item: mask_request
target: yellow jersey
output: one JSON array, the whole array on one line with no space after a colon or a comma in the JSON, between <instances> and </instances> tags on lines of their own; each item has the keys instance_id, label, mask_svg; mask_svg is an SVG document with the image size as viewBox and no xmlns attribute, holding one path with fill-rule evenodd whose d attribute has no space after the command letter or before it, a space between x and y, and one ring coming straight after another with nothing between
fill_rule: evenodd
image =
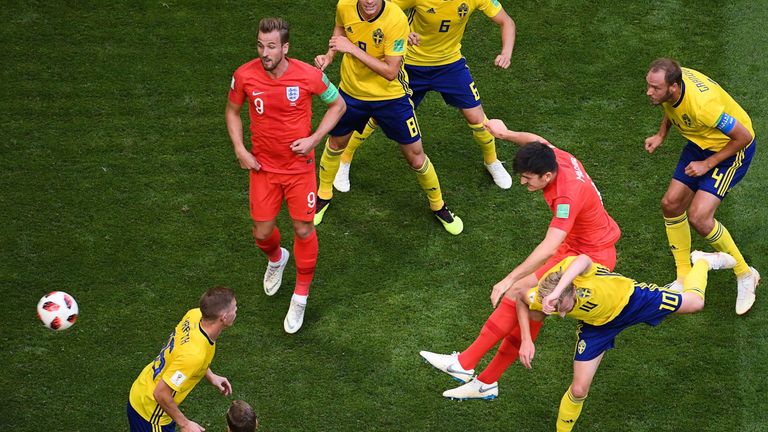
<instances>
[{"instance_id":1,"label":"yellow jersey","mask_svg":"<svg viewBox=\"0 0 768 432\"><path fill-rule=\"evenodd\" d=\"M573 282L575 289L575 303L573 309L565 315L591 325L599 326L609 322L619 315L628 302L637 282L620 274L612 272L607 268L601 265L593 263L590 269L584 274L577 276ZM528 301L530 310L542 311L542 299L538 294L538 286L528 290ZM542 280L551 273L564 270L577 258L572 256L566 258L549 270L542 276Z\"/></svg>"},{"instance_id":2,"label":"yellow jersey","mask_svg":"<svg viewBox=\"0 0 768 432\"><path fill-rule=\"evenodd\" d=\"M344 28L345 36L354 44L371 56L382 60L387 56L405 56L409 31L407 19L404 13L395 5L387 1L382 1L382 9L378 15L369 20L364 20L359 12L357 0L340 0L337 5L336 14L336 25ZM405 96L408 92L408 79L402 64L397 79L390 81L378 74L352 55L344 54L340 68L341 80L339 87L342 91L356 99L370 101L390 100Z\"/></svg>"},{"instance_id":3,"label":"yellow jersey","mask_svg":"<svg viewBox=\"0 0 768 432\"><path fill-rule=\"evenodd\" d=\"M695 70L681 67L683 83L679 100L672 102L663 102L662 106L667 116L683 136L704 150L720 151L731 139L717 128L720 121L728 116L734 118L754 135L751 119L738 103L713 80L705 75Z\"/></svg>"},{"instance_id":4,"label":"yellow jersey","mask_svg":"<svg viewBox=\"0 0 768 432\"><path fill-rule=\"evenodd\" d=\"M403 10L409 9L408 18L411 32L417 32L420 36L420 44L416 46L409 46L405 59L406 64L418 66L438 66L452 63L461 59L461 43L470 15L476 10L481 10L488 18L493 18L503 9L498 0L391 0Z\"/></svg>"},{"instance_id":5,"label":"yellow jersey","mask_svg":"<svg viewBox=\"0 0 768 432\"><path fill-rule=\"evenodd\" d=\"M153 393L160 378L172 389L173 398L177 405L181 403L200 380L204 377L215 354L215 342L209 338L200 325L202 314L199 307L188 311L176 327L158 356L144 368L132 385L129 396L130 404L139 414L152 424L166 425L172 422L171 417L165 413L155 400Z\"/></svg>"}]
</instances>

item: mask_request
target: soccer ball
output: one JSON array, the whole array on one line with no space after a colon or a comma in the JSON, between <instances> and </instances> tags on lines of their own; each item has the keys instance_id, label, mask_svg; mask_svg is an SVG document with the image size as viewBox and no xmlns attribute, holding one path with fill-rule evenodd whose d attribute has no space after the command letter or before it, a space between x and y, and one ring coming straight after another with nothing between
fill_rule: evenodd
<instances>
[{"instance_id":1,"label":"soccer ball","mask_svg":"<svg viewBox=\"0 0 768 432\"><path fill-rule=\"evenodd\" d=\"M42 297L38 303L37 308L38 316L45 326L54 330L64 330L72 326L75 322L78 316L79 308L74 298L65 292L58 291L54 291Z\"/></svg>"}]
</instances>

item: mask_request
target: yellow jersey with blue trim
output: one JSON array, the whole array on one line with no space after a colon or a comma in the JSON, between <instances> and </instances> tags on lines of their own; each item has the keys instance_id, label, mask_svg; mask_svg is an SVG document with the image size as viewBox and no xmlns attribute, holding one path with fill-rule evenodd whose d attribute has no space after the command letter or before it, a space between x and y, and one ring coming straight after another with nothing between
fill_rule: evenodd
<instances>
[{"instance_id":1,"label":"yellow jersey with blue trim","mask_svg":"<svg viewBox=\"0 0 768 432\"><path fill-rule=\"evenodd\" d=\"M420 36L419 46L409 45L405 60L406 64L418 66L439 66L456 62L462 58L461 49L461 43L467 24L472 13L476 10L480 10L490 18L495 17L503 8L498 0L391 0L403 10L409 10L407 14L411 32L417 32Z\"/></svg>"},{"instance_id":2,"label":"yellow jersey with blue trim","mask_svg":"<svg viewBox=\"0 0 768 432\"><path fill-rule=\"evenodd\" d=\"M682 82L681 97L676 102L663 102L662 106L668 118L685 138L704 150L719 151L731 140L722 130L730 130L729 125L734 119L743 125L754 136L754 131L750 117L738 103L716 82L707 76L695 70L687 68L682 68Z\"/></svg>"},{"instance_id":3,"label":"yellow jersey with blue trim","mask_svg":"<svg viewBox=\"0 0 768 432\"><path fill-rule=\"evenodd\" d=\"M205 375L215 354L215 342L208 336L200 325L202 314L199 307L188 311L176 327L156 358L144 368L131 387L129 398L131 406L144 418L152 424L165 425L171 423L172 419L159 405L154 398L153 393L157 384L161 379L171 388L174 401L178 406Z\"/></svg>"},{"instance_id":4,"label":"yellow jersey with blue trim","mask_svg":"<svg viewBox=\"0 0 768 432\"><path fill-rule=\"evenodd\" d=\"M407 19L402 10L388 1L383 1L381 11L373 18L366 20L359 13L357 0L340 0L337 5L336 14L336 26L344 27L345 35L350 41L368 54L382 61L387 56L405 56L407 40L409 34ZM391 81L374 72L360 60L349 54L344 54L341 65L341 80L339 88L348 95L360 100L375 101L396 99L409 94L407 75L401 63L397 78Z\"/></svg>"},{"instance_id":5,"label":"yellow jersey with blue trim","mask_svg":"<svg viewBox=\"0 0 768 432\"><path fill-rule=\"evenodd\" d=\"M612 272L607 268L594 262L588 271L576 277L573 282L575 289L575 303L573 309L565 315L588 324L598 326L606 324L618 316L628 303L637 282L620 274ZM529 290L527 294L530 310L542 311L542 299L538 292L538 286ZM577 257L572 256L566 258L549 270L542 277L541 281L553 272L564 272Z\"/></svg>"}]
</instances>

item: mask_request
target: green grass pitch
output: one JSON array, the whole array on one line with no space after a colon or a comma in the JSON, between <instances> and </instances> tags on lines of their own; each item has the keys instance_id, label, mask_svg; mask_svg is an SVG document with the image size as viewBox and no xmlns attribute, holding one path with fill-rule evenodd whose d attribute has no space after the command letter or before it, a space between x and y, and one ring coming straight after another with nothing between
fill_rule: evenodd
<instances>
[{"instance_id":1,"label":"green grass pitch","mask_svg":"<svg viewBox=\"0 0 768 432\"><path fill-rule=\"evenodd\" d=\"M452 402L440 395L456 383L421 362L419 349L447 352L466 348L490 312L489 289L530 252L543 236L550 216L540 194L532 194L516 184L506 192L493 186L462 117L436 95L429 95L418 111L425 148L438 170L447 203L466 223L463 235L448 236L429 212L426 200L394 144L378 134L358 152L352 171L352 193L338 194L319 231L320 256L304 327L297 335L286 335L281 326L289 301L294 269L290 263L282 291L268 299L260 287L266 261L251 239L246 174L238 168L222 118L231 74L237 66L255 57L255 29L260 17L278 15L292 22L291 56L307 61L326 50L336 2L315 0L229 2L140 1L5 2L0 10L0 237L0 342L0 431L126 431L125 405L132 380L159 350L174 325L207 287L221 283L236 288L240 307L237 324L221 336L212 369L232 380L234 397L248 400L259 412L265 431L376 431L553 430L559 400L570 381L574 322L551 319L539 337L533 371L514 364L500 381L500 398L492 402ZM644 97L646 66L657 56L671 56L719 81L752 116L760 146L749 174L717 212L752 265L768 276L768 157L764 147L768 124L767 2L761 1L502 1L517 24L517 41L509 70L497 70L492 63L500 48L498 28L478 12L473 16L462 46L489 116L503 118L512 129L535 131L580 158L602 192L606 207L622 228L617 270L642 281L666 283L674 276L658 205L684 142L675 131L656 155L645 154L642 139L656 131L661 115ZM695 316L670 318L658 328L634 327L620 335L616 349L607 354L575 431L768 431L768 302L761 288L753 310L742 318L734 314L735 280L730 272L711 273L705 311ZM52 289L73 293L81 307L81 320L67 332L50 332L35 317L36 300ZM181 406L185 413L211 431L223 431L227 399L202 383ZM293 247L290 224L284 212L279 221L285 245ZM499 142L499 158L511 161L515 146ZM331 80L338 82L339 57L329 69ZM704 241L694 235L694 247L705 248Z\"/></svg>"}]
</instances>

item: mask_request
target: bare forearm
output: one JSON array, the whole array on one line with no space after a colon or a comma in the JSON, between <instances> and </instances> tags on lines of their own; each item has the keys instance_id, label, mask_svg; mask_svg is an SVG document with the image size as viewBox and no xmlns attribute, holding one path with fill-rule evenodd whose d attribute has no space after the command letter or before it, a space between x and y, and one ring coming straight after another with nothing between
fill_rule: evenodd
<instances>
[{"instance_id":1,"label":"bare forearm","mask_svg":"<svg viewBox=\"0 0 768 432\"><path fill-rule=\"evenodd\" d=\"M171 395L164 392L156 392L155 397L156 401L161 408L181 427L187 424L188 420L185 416L180 410L178 406Z\"/></svg>"},{"instance_id":2,"label":"bare forearm","mask_svg":"<svg viewBox=\"0 0 768 432\"><path fill-rule=\"evenodd\" d=\"M235 150L241 149L245 149L242 121L238 112L226 111L225 116L228 134Z\"/></svg>"},{"instance_id":3,"label":"bare forearm","mask_svg":"<svg viewBox=\"0 0 768 432\"><path fill-rule=\"evenodd\" d=\"M659 129L660 130L656 133L663 139L665 139L671 126L671 122L665 112L661 121Z\"/></svg>"},{"instance_id":4,"label":"bare forearm","mask_svg":"<svg viewBox=\"0 0 768 432\"><path fill-rule=\"evenodd\" d=\"M320 140L331 131L346 110L346 106L341 103L337 104L334 104L329 107L315 131L312 135L315 143L319 143ZM342 96L338 96L339 100Z\"/></svg>"},{"instance_id":5,"label":"bare forearm","mask_svg":"<svg viewBox=\"0 0 768 432\"><path fill-rule=\"evenodd\" d=\"M511 18L507 18L501 26L501 36L502 48L501 53L502 55L511 56L514 48L516 32L516 26L514 22Z\"/></svg>"}]
</instances>

